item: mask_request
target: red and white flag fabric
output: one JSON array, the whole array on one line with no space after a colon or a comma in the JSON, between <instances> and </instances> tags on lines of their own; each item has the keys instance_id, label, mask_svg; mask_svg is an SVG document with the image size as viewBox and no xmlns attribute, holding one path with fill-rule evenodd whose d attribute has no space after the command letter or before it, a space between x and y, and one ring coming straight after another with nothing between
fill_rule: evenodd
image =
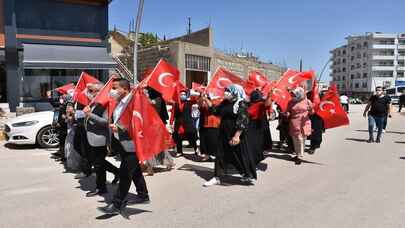
<instances>
[{"instance_id":1,"label":"red and white flag fabric","mask_svg":"<svg viewBox=\"0 0 405 228\"><path fill-rule=\"evenodd\" d=\"M68 83L70 84L67 84L63 86L57 88L54 90L61 94L67 94L71 92L73 92L75 87L73 83Z\"/></svg>"},{"instance_id":2,"label":"red and white flag fabric","mask_svg":"<svg viewBox=\"0 0 405 228\"><path fill-rule=\"evenodd\" d=\"M162 94L163 99L167 102L172 98L174 93L175 93L176 82L179 81L180 74L179 70L175 67L166 62L165 60L161 59L151 73L147 79L147 85L151 87Z\"/></svg>"},{"instance_id":3,"label":"red and white flag fabric","mask_svg":"<svg viewBox=\"0 0 405 228\"><path fill-rule=\"evenodd\" d=\"M259 71L251 71L249 74L248 80L254 83L256 87L260 88L260 89L264 87L267 84L271 82L266 78L266 76Z\"/></svg>"},{"instance_id":4,"label":"red and white flag fabric","mask_svg":"<svg viewBox=\"0 0 405 228\"><path fill-rule=\"evenodd\" d=\"M282 76L278 83L279 85L290 89L298 86L301 85L302 82L309 80L311 80L315 75L314 71L310 71L302 72L296 71L289 69L282 75Z\"/></svg>"},{"instance_id":5,"label":"red and white flag fabric","mask_svg":"<svg viewBox=\"0 0 405 228\"><path fill-rule=\"evenodd\" d=\"M119 121L128 131L131 138L134 143L138 159L140 163L150 159L161 152L173 146L174 144L170 134L153 106L145 95L142 89L137 89L132 91L132 98L123 112Z\"/></svg>"},{"instance_id":6,"label":"red and white flag fabric","mask_svg":"<svg viewBox=\"0 0 405 228\"><path fill-rule=\"evenodd\" d=\"M207 90L217 96L223 97L225 89L225 88L231 84L237 84L241 86L244 86L244 82L240 77L235 74L228 71L221 67L215 73L211 81L207 87Z\"/></svg>"},{"instance_id":7,"label":"red and white flag fabric","mask_svg":"<svg viewBox=\"0 0 405 228\"><path fill-rule=\"evenodd\" d=\"M90 102L90 101L86 94L88 85L94 83L101 83L96 78L85 72L82 72L81 76L80 77L74 90L73 99L74 102L77 102L81 104L82 105L87 106Z\"/></svg>"},{"instance_id":8,"label":"red and white flag fabric","mask_svg":"<svg viewBox=\"0 0 405 228\"><path fill-rule=\"evenodd\" d=\"M287 110L288 105L292 98L289 92L286 87L282 86L281 86L278 84L273 88L272 99L275 102L279 105L282 112L286 112Z\"/></svg>"},{"instance_id":9,"label":"red and white flag fabric","mask_svg":"<svg viewBox=\"0 0 405 228\"><path fill-rule=\"evenodd\" d=\"M329 89L329 90L323 97L319 104L319 106L317 110L317 114L323 119L324 123L325 129L328 129L346 125L349 125L350 122L346 112L345 111L340 103L339 97L337 93L332 89L333 90Z\"/></svg>"},{"instance_id":10,"label":"red and white flag fabric","mask_svg":"<svg viewBox=\"0 0 405 228\"><path fill-rule=\"evenodd\" d=\"M206 87L198 83L192 82L192 89L201 93L204 93L206 89Z\"/></svg>"},{"instance_id":11,"label":"red and white flag fabric","mask_svg":"<svg viewBox=\"0 0 405 228\"><path fill-rule=\"evenodd\" d=\"M110 96L110 92L111 90L113 85L113 81L117 78L114 74L103 87L96 96L91 102L91 104L97 103L101 105L105 108L110 104L111 100L115 100Z\"/></svg>"},{"instance_id":12,"label":"red and white flag fabric","mask_svg":"<svg viewBox=\"0 0 405 228\"><path fill-rule=\"evenodd\" d=\"M315 80L314 80L312 85L311 96L312 103L315 109L315 113L316 112L318 108L321 101L320 99L319 90L318 82Z\"/></svg>"},{"instance_id":13,"label":"red and white flag fabric","mask_svg":"<svg viewBox=\"0 0 405 228\"><path fill-rule=\"evenodd\" d=\"M180 93L183 91L187 91L188 89L181 81L177 81L175 87L175 91L170 101L176 103L180 103Z\"/></svg>"},{"instance_id":14,"label":"red and white flag fabric","mask_svg":"<svg viewBox=\"0 0 405 228\"><path fill-rule=\"evenodd\" d=\"M243 86L245 93L249 96L250 96L252 92L258 88L254 82L249 79L245 81Z\"/></svg>"}]
</instances>

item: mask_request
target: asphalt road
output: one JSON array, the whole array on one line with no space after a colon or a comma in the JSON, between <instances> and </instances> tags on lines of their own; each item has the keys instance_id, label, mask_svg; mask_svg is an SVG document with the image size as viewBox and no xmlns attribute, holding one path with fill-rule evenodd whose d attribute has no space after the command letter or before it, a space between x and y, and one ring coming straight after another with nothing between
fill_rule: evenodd
<instances>
[{"instance_id":1,"label":"asphalt road","mask_svg":"<svg viewBox=\"0 0 405 228\"><path fill-rule=\"evenodd\" d=\"M330 130L325 134L323 147L314 155L305 155L306 162L299 166L294 165L288 154L271 153L259 169L258 180L254 186L242 186L232 177L227 185L203 188L202 184L212 176L214 164L193 162L191 153L187 158L176 159L176 170L169 172L161 172L146 178L152 202L148 205L131 206L128 210L130 221L118 216L111 217L102 215L96 208L105 205L105 200L110 200L115 187L110 185L107 199L100 197L86 198L86 193L95 187L95 176L78 181L73 178L74 174L64 172L63 166L50 158L50 150L36 149L32 147L14 148L5 147L4 142L0 142L0 227L153 227L322 227L405 227L405 116L395 113L381 144L367 144L367 121L361 116L362 106L353 106L350 116L351 126ZM273 137L277 140L278 136L272 125ZM135 193L133 186L130 192Z\"/></svg>"}]
</instances>

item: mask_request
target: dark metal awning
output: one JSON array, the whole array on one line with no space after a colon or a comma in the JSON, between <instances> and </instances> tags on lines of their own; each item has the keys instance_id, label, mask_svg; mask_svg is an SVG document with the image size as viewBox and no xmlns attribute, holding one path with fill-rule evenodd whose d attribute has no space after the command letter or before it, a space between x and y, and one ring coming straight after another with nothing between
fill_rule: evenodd
<instances>
[{"instance_id":1,"label":"dark metal awning","mask_svg":"<svg viewBox=\"0 0 405 228\"><path fill-rule=\"evenodd\" d=\"M72 46L56 45L30 44L24 44L24 59L23 61L25 69L109 69L114 68L116 64L107 52L107 48L103 47Z\"/></svg>"}]
</instances>

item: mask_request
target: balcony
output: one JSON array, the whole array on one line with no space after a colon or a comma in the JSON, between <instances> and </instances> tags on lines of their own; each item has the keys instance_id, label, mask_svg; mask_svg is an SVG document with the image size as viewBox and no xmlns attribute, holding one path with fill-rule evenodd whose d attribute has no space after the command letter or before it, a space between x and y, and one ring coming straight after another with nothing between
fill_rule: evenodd
<instances>
[{"instance_id":1,"label":"balcony","mask_svg":"<svg viewBox=\"0 0 405 228\"><path fill-rule=\"evenodd\" d=\"M373 60L395 60L395 56L391 56L379 55L373 55Z\"/></svg>"},{"instance_id":2,"label":"balcony","mask_svg":"<svg viewBox=\"0 0 405 228\"><path fill-rule=\"evenodd\" d=\"M372 71L394 71L395 69L395 67L393 66L372 66Z\"/></svg>"},{"instance_id":3,"label":"balcony","mask_svg":"<svg viewBox=\"0 0 405 228\"><path fill-rule=\"evenodd\" d=\"M397 71L405 71L405 66L398 66L397 69Z\"/></svg>"},{"instance_id":4,"label":"balcony","mask_svg":"<svg viewBox=\"0 0 405 228\"><path fill-rule=\"evenodd\" d=\"M372 47L374 49L395 49L396 47L396 45L380 44L373 44Z\"/></svg>"},{"instance_id":5,"label":"balcony","mask_svg":"<svg viewBox=\"0 0 405 228\"><path fill-rule=\"evenodd\" d=\"M405 45L404 44L400 44L399 46L398 44L398 49L400 49L405 50Z\"/></svg>"}]
</instances>

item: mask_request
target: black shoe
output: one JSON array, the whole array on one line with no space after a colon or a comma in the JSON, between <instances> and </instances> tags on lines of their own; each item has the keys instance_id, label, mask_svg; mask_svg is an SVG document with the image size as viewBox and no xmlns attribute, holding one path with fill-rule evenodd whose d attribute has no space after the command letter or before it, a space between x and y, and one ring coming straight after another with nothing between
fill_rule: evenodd
<instances>
[{"instance_id":1,"label":"black shoe","mask_svg":"<svg viewBox=\"0 0 405 228\"><path fill-rule=\"evenodd\" d=\"M382 140L378 139L377 138L376 143L381 143L381 141Z\"/></svg>"},{"instance_id":2,"label":"black shoe","mask_svg":"<svg viewBox=\"0 0 405 228\"><path fill-rule=\"evenodd\" d=\"M86 194L86 197L93 197L98 195L102 195L107 193L107 190L101 190L97 189L97 190L89 192Z\"/></svg>"},{"instance_id":3,"label":"black shoe","mask_svg":"<svg viewBox=\"0 0 405 228\"><path fill-rule=\"evenodd\" d=\"M367 143L374 143L374 140L373 139L369 139L368 138Z\"/></svg>"},{"instance_id":4,"label":"black shoe","mask_svg":"<svg viewBox=\"0 0 405 228\"><path fill-rule=\"evenodd\" d=\"M141 196L137 195L135 199L128 200L127 204L129 205L140 204L148 204L150 203L150 199L149 196Z\"/></svg>"},{"instance_id":5,"label":"black shoe","mask_svg":"<svg viewBox=\"0 0 405 228\"><path fill-rule=\"evenodd\" d=\"M104 207L98 207L97 209L103 213L111 215L117 215L121 213L121 209L116 207L114 204L110 204Z\"/></svg>"},{"instance_id":6,"label":"black shoe","mask_svg":"<svg viewBox=\"0 0 405 228\"><path fill-rule=\"evenodd\" d=\"M296 157L294 158L295 162L296 165L300 165L302 162L302 160L298 157Z\"/></svg>"},{"instance_id":7,"label":"black shoe","mask_svg":"<svg viewBox=\"0 0 405 228\"><path fill-rule=\"evenodd\" d=\"M315 149L310 149L308 150L308 154L314 155L313 154L315 153Z\"/></svg>"}]
</instances>

